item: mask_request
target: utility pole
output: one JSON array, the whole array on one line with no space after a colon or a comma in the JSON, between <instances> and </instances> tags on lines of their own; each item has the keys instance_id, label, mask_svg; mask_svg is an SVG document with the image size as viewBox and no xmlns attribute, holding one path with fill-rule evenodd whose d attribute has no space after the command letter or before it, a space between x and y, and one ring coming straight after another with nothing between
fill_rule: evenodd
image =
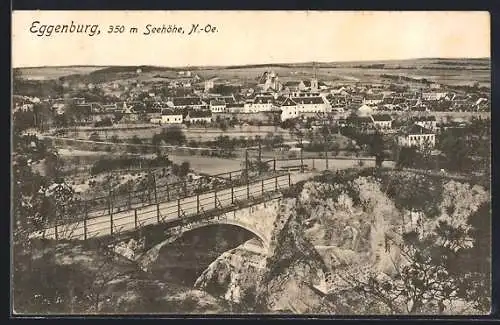
<instances>
[{"instance_id":1,"label":"utility pole","mask_svg":"<svg viewBox=\"0 0 500 325\"><path fill-rule=\"evenodd\" d=\"M324 143L325 161L326 166L326 170L329 170L328 152L329 146L329 135L330 130L325 127L323 130Z\"/></svg>"},{"instance_id":2,"label":"utility pole","mask_svg":"<svg viewBox=\"0 0 500 325\"><path fill-rule=\"evenodd\" d=\"M259 137L258 146L259 150L258 159L259 167L258 172L259 170L259 175L261 174L261 170L262 156L262 152L261 141Z\"/></svg>"},{"instance_id":3,"label":"utility pole","mask_svg":"<svg viewBox=\"0 0 500 325\"><path fill-rule=\"evenodd\" d=\"M304 173L304 169L303 154L303 144L302 137L300 141L301 146L300 151L301 168L301 173Z\"/></svg>"},{"instance_id":4,"label":"utility pole","mask_svg":"<svg viewBox=\"0 0 500 325\"><path fill-rule=\"evenodd\" d=\"M249 149L245 148L245 176L247 182L248 180L248 150Z\"/></svg>"},{"instance_id":5,"label":"utility pole","mask_svg":"<svg viewBox=\"0 0 500 325\"><path fill-rule=\"evenodd\" d=\"M296 127L294 132L297 139L297 141L300 147L300 153L301 169L301 173L305 172L304 171L303 154L303 139L304 135L301 130L300 130L297 128Z\"/></svg>"}]
</instances>

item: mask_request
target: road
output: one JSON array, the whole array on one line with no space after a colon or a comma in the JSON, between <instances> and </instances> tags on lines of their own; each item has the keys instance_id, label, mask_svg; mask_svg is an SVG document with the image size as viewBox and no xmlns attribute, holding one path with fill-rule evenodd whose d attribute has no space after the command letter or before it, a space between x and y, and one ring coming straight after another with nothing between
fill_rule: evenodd
<instances>
[{"instance_id":1,"label":"road","mask_svg":"<svg viewBox=\"0 0 500 325\"><path fill-rule=\"evenodd\" d=\"M213 192L202 193L198 196L192 196L177 200L164 202L142 207L136 207L130 210L105 215L91 218L86 221L80 221L63 225L57 227L57 239L85 240L85 227L87 238L96 238L133 230L145 226L174 220L182 216L189 216L211 210L217 207L228 207L232 205L231 196L235 202L259 197L266 193L274 192L278 189L285 189L289 187L289 175L282 175L262 181L253 182L248 186L239 186L234 188L232 193L231 188ZM42 232L31 233L31 238L39 238L56 239L56 228L52 227ZM305 180L315 174L309 172L290 174L290 180L292 184Z\"/></svg>"}]
</instances>

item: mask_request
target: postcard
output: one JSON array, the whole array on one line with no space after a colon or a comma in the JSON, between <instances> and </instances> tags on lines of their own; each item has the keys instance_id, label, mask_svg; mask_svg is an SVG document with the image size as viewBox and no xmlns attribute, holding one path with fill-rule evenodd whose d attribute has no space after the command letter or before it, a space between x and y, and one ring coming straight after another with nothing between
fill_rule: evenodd
<instances>
[{"instance_id":1,"label":"postcard","mask_svg":"<svg viewBox=\"0 0 500 325\"><path fill-rule=\"evenodd\" d=\"M489 12L373 11L14 11L12 15L12 252L11 311L14 316L85 315L267 314L292 315L487 315L491 308L491 97L490 20Z\"/></svg>"}]
</instances>

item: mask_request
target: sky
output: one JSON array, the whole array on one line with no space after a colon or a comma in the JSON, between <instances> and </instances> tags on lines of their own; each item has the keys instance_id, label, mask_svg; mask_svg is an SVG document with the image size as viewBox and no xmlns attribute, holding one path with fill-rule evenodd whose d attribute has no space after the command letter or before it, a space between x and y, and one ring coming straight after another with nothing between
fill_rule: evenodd
<instances>
[{"instance_id":1,"label":"sky","mask_svg":"<svg viewBox=\"0 0 500 325\"><path fill-rule=\"evenodd\" d=\"M405 12L333 11L329 12L309 11L189 11L14 11L12 22L12 61L14 67L89 65L131 65L184 66L225 65L309 62L326 62L376 60L396 60L418 58L467 58L490 57L490 18L488 12ZM49 36L38 36L38 26L45 25L71 24L72 20L75 25L99 25L100 34L92 36L87 33L73 34L53 33ZM185 28L184 34L157 34L143 35L148 24L157 27L172 25ZM207 25L217 28L216 32L188 34L193 24L199 24L201 29ZM107 33L110 26L124 26L124 33ZM137 27L138 33L129 33L130 27ZM39 22L35 29L30 30L34 21Z\"/></svg>"}]
</instances>

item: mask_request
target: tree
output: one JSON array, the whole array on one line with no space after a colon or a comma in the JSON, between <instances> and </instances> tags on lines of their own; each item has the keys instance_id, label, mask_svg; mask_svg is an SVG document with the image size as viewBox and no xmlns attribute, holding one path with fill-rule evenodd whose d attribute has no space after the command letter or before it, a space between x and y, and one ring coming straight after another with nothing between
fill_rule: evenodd
<instances>
[{"instance_id":1,"label":"tree","mask_svg":"<svg viewBox=\"0 0 500 325\"><path fill-rule=\"evenodd\" d=\"M181 128L177 127L168 127L164 129L163 129L161 133L160 132L161 139L166 142L165 143L173 145L182 145L187 142L186 141L186 137L184 133Z\"/></svg>"},{"instance_id":2,"label":"tree","mask_svg":"<svg viewBox=\"0 0 500 325\"><path fill-rule=\"evenodd\" d=\"M96 132L94 132L89 136L89 140L92 141L97 142L101 141L99 134Z\"/></svg>"},{"instance_id":3,"label":"tree","mask_svg":"<svg viewBox=\"0 0 500 325\"><path fill-rule=\"evenodd\" d=\"M371 142L369 147L371 155L375 156L376 162L376 167L380 169L385 158L384 147L384 142L383 135L377 131L372 138Z\"/></svg>"},{"instance_id":4,"label":"tree","mask_svg":"<svg viewBox=\"0 0 500 325\"><path fill-rule=\"evenodd\" d=\"M139 152L138 147L142 149L142 140L136 135L134 135L131 140L130 143L132 144L131 146L127 146L128 151L131 153L135 153Z\"/></svg>"},{"instance_id":5,"label":"tree","mask_svg":"<svg viewBox=\"0 0 500 325\"><path fill-rule=\"evenodd\" d=\"M338 273L343 280L365 299L379 302L385 306L387 312L395 314L406 313L416 314L427 313L443 313L448 307L448 312L463 312L450 309L456 301L463 301L465 306L470 305L477 310L489 311L489 300L484 293L480 294L478 288L483 291L487 287L489 278L488 261L489 250L484 247L488 245L488 238L484 241L480 237L488 231L489 223L488 195L481 187L449 181L445 184L442 199L438 199L436 213L426 212L418 228L405 233L401 236L390 232L385 232L385 239L401 251L402 262L392 261L395 269L395 275L384 275L371 268L361 271L353 269ZM413 204L410 188L405 202ZM476 252L481 257L473 263L472 252ZM400 201L401 208L413 209ZM422 205L427 205L429 201L423 198L424 202L417 201ZM428 196L435 196L432 191L427 190ZM420 191L413 191L414 200ZM428 210L424 206L419 209ZM368 194L375 192L371 189ZM423 182L421 188L426 186Z\"/></svg>"},{"instance_id":6,"label":"tree","mask_svg":"<svg viewBox=\"0 0 500 325\"><path fill-rule=\"evenodd\" d=\"M186 177L190 170L190 163L186 161L183 161L179 167L179 171L178 176L182 178Z\"/></svg>"},{"instance_id":7,"label":"tree","mask_svg":"<svg viewBox=\"0 0 500 325\"><path fill-rule=\"evenodd\" d=\"M288 119L282 122L281 121L280 127L283 129L290 129L295 128L295 124L296 124L294 120L292 119Z\"/></svg>"},{"instance_id":8,"label":"tree","mask_svg":"<svg viewBox=\"0 0 500 325\"><path fill-rule=\"evenodd\" d=\"M45 157L45 167L44 172L45 170L45 176L49 178L50 179L56 179L60 177L64 163L63 161L56 152L48 152Z\"/></svg>"},{"instance_id":9,"label":"tree","mask_svg":"<svg viewBox=\"0 0 500 325\"><path fill-rule=\"evenodd\" d=\"M439 141L439 149L444 153L447 158L448 167L452 170L457 171L464 171L465 167L470 155L471 149L469 145L466 141L463 135L453 134L451 131L441 136L441 141Z\"/></svg>"},{"instance_id":10,"label":"tree","mask_svg":"<svg viewBox=\"0 0 500 325\"><path fill-rule=\"evenodd\" d=\"M328 126L323 126L320 130L321 138L323 142L323 143L325 158L326 169L329 170L328 157L329 145L331 137L330 128L329 130Z\"/></svg>"},{"instance_id":11,"label":"tree","mask_svg":"<svg viewBox=\"0 0 500 325\"><path fill-rule=\"evenodd\" d=\"M397 148L398 151L396 159L396 167L399 168L410 168L414 167L414 165L417 159L418 155L417 151L415 147L400 147L402 148Z\"/></svg>"},{"instance_id":12,"label":"tree","mask_svg":"<svg viewBox=\"0 0 500 325\"><path fill-rule=\"evenodd\" d=\"M333 153L334 156L338 156L338 155L340 151L340 146L338 142L332 142L331 149Z\"/></svg>"},{"instance_id":13,"label":"tree","mask_svg":"<svg viewBox=\"0 0 500 325\"><path fill-rule=\"evenodd\" d=\"M300 152L301 170L302 174L304 171L303 152L303 145L304 133L298 128L294 128L289 130L293 138L297 139L298 145L296 145L300 148Z\"/></svg>"},{"instance_id":14,"label":"tree","mask_svg":"<svg viewBox=\"0 0 500 325\"><path fill-rule=\"evenodd\" d=\"M110 137L110 141L114 143L119 143L120 141L119 137L117 136L119 135L113 135Z\"/></svg>"}]
</instances>

